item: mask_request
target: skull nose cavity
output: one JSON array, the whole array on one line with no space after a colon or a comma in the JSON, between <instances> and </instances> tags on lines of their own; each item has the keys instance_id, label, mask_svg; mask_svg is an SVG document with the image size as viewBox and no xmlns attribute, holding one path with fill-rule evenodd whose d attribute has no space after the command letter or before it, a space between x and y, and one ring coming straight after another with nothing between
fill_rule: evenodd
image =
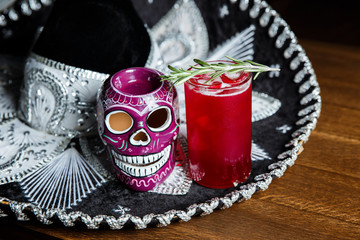
<instances>
[{"instance_id":1,"label":"skull nose cavity","mask_svg":"<svg viewBox=\"0 0 360 240\"><path fill-rule=\"evenodd\" d=\"M132 134L130 138L130 143L135 146L145 146L149 144L151 139L147 132L143 129L140 129Z\"/></svg>"},{"instance_id":2,"label":"skull nose cavity","mask_svg":"<svg viewBox=\"0 0 360 240\"><path fill-rule=\"evenodd\" d=\"M137 141L145 141L143 142L147 141L148 138L147 137L145 133L143 132L139 132L134 136L134 140Z\"/></svg>"}]
</instances>

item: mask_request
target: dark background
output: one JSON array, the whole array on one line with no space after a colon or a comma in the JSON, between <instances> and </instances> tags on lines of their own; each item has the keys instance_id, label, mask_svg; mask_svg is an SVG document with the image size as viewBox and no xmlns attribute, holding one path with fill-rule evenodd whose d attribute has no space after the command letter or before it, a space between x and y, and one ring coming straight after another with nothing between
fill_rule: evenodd
<instances>
[{"instance_id":1,"label":"dark background","mask_svg":"<svg viewBox=\"0 0 360 240\"><path fill-rule=\"evenodd\" d=\"M345 0L268 0L268 2L291 27L298 39L308 39L343 44L360 46L360 12L359 1Z\"/></svg>"},{"instance_id":2,"label":"dark background","mask_svg":"<svg viewBox=\"0 0 360 240\"><path fill-rule=\"evenodd\" d=\"M351 0L266 0L280 15L289 25L299 39L308 39L350 45L360 46L360 8L357 6L359 1ZM0 27L0 54L13 54L23 56L27 54L32 44L32 40L36 30L36 26L43 24L51 7L44 7L39 11L33 12L31 17L22 16L19 21L13 22L4 27ZM164 0L153 0L156 1L166 1Z\"/></svg>"}]
</instances>

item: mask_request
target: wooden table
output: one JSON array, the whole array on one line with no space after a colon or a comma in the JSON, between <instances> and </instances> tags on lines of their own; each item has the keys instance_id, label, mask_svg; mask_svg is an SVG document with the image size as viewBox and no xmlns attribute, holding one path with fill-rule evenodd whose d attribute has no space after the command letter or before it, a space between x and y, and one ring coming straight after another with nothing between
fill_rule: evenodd
<instances>
[{"instance_id":1,"label":"wooden table","mask_svg":"<svg viewBox=\"0 0 360 240\"><path fill-rule=\"evenodd\" d=\"M282 178L274 180L268 190L255 194L252 199L234 205L226 210L219 210L210 215L203 217L195 217L187 223L175 223L163 228L151 228L143 230L93 230L58 227L26 222L11 222L7 219L0 218L0 239L6 234L17 239L29 238L36 239L55 237L65 239L107 239L111 238L132 239L261 239L360 239L360 48L304 40L300 41L312 63L320 85L323 104L320 118L317 127L312 133L309 141L304 145L305 149L296 161L295 165L287 170Z\"/></svg>"}]
</instances>

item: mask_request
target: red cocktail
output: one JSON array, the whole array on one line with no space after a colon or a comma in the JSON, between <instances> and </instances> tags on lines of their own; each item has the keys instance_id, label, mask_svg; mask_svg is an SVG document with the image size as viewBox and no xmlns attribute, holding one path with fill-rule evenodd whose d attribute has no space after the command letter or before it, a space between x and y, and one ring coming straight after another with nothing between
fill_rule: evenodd
<instances>
[{"instance_id":1,"label":"red cocktail","mask_svg":"<svg viewBox=\"0 0 360 240\"><path fill-rule=\"evenodd\" d=\"M199 75L190 80L185 83L185 93L188 149L190 172L192 178L198 183L204 186L214 188L228 188L245 181L249 177L251 170L251 147L252 125L251 117L252 89L252 73L242 72L231 74L225 74L207 83L210 78L208 75Z\"/></svg>"}]
</instances>

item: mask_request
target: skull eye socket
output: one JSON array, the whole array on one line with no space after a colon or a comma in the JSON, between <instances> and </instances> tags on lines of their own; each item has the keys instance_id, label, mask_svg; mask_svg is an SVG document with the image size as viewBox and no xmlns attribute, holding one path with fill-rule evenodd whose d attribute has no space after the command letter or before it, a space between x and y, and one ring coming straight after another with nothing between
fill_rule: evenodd
<instances>
[{"instance_id":1,"label":"skull eye socket","mask_svg":"<svg viewBox=\"0 0 360 240\"><path fill-rule=\"evenodd\" d=\"M146 122L149 129L154 132L158 132L163 131L170 126L172 119L171 111L169 107L163 106L162 106L158 108L149 113Z\"/></svg>"},{"instance_id":2,"label":"skull eye socket","mask_svg":"<svg viewBox=\"0 0 360 240\"><path fill-rule=\"evenodd\" d=\"M109 113L106 117L105 122L107 127L109 131L115 134L121 134L125 133L130 130L133 125L133 120L131 116L127 113L123 111L116 111Z\"/></svg>"}]
</instances>

